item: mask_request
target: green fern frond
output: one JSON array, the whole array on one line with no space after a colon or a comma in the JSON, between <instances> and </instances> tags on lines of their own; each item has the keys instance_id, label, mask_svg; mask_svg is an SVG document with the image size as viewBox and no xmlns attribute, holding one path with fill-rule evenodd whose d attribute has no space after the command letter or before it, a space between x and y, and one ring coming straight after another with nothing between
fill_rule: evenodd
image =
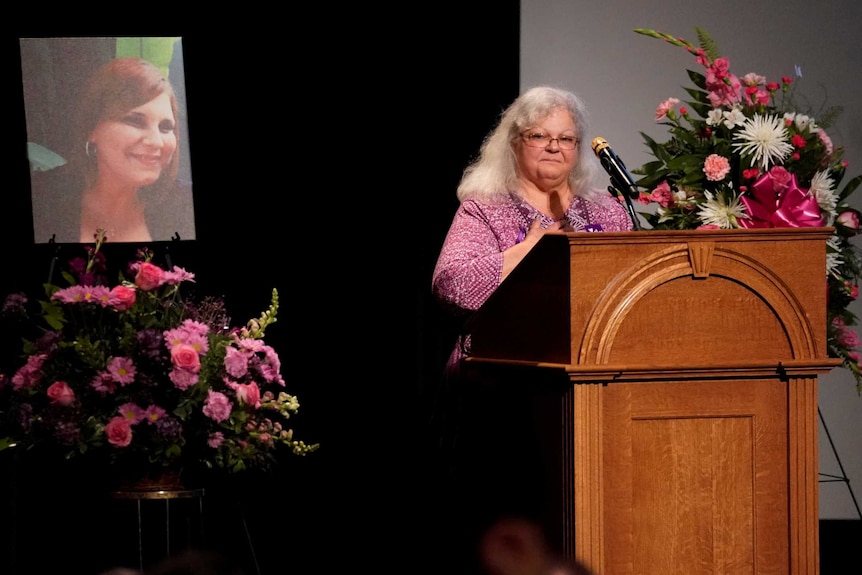
<instances>
[{"instance_id":1,"label":"green fern frond","mask_svg":"<svg viewBox=\"0 0 862 575\"><path fill-rule=\"evenodd\" d=\"M721 56L721 53L718 49L717 44L711 36L703 29L699 27L694 27L698 38L700 49L701 47L712 62Z\"/></svg>"}]
</instances>

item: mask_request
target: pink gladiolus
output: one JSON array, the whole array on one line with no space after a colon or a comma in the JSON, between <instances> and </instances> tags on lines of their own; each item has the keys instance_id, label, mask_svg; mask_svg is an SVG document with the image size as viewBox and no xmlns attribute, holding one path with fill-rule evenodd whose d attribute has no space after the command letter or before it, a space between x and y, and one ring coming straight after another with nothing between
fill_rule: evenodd
<instances>
[{"instance_id":1,"label":"pink gladiolus","mask_svg":"<svg viewBox=\"0 0 862 575\"><path fill-rule=\"evenodd\" d=\"M661 182L658 186L649 193L649 202L655 202L665 208L671 206L673 203L673 193L667 181L666 180Z\"/></svg>"},{"instance_id":2,"label":"pink gladiolus","mask_svg":"<svg viewBox=\"0 0 862 575\"><path fill-rule=\"evenodd\" d=\"M818 138L824 146L826 151L826 154L831 156L834 150L834 146L832 141L828 134L822 129L818 129L817 134Z\"/></svg>"}]
</instances>

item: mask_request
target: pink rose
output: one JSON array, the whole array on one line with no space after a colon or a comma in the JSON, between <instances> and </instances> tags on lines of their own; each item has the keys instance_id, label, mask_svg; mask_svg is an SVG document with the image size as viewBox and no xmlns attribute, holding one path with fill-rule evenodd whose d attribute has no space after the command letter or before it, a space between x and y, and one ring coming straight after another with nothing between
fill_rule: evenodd
<instances>
[{"instance_id":1,"label":"pink rose","mask_svg":"<svg viewBox=\"0 0 862 575\"><path fill-rule=\"evenodd\" d=\"M105 433L109 443L117 447L126 447L131 443L132 437L132 431L130 421L120 415L111 419L105 426Z\"/></svg>"},{"instance_id":2,"label":"pink rose","mask_svg":"<svg viewBox=\"0 0 862 575\"><path fill-rule=\"evenodd\" d=\"M170 351L171 355L171 361L174 366L196 373L200 372L200 357L196 348L192 345L184 343L180 343L173 346Z\"/></svg>"},{"instance_id":3,"label":"pink rose","mask_svg":"<svg viewBox=\"0 0 862 575\"><path fill-rule=\"evenodd\" d=\"M119 285L113 288L110 293L110 305L115 309L119 311L125 311L131 308L136 300L136 290L127 286Z\"/></svg>"},{"instance_id":4,"label":"pink rose","mask_svg":"<svg viewBox=\"0 0 862 575\"><path fill-rule=\"evenodd\" d=\"M773 190L777 193L780 193L786 190L790 183L792 174L782 166L774 166L768 172L773 186Z\"/></svg>"},{"instance_id":5,"label":"pink rose","mask_svg":"<svg viewBox=\"0 0 862 575\"><path fill-rule=\"evenodd\" d=\"M164 276L165 272L160 267L148 262L144 262L139 265L135 280L135 284L141 289L145 291L150 291L158 287L164 283Z\"/></svg>"},{"instance_id":6,"label":"pink rose","mask_svg":"<svg viewBox=\"0 0 862 575\"><path fill-rule=\"evenodd\" d=\"M75 398L74 392L68 384L64 381L57 381L49 386L46 393L52 403L64 406L69 406L74 402Z\"/></svg>"},{"instance_id":7,"label":"pink rose","mask_svg":"<svg viewBox=\"0 0 862 575\"><path fill-rule=\"evenodd\" d=\"M249 384L237 384L235 390L237 398L241 404L245 404L256 408L260 408L261 402L260 390L257 384L253 382Z\"/></svg>"},{"instance_id":8,"label":"pink rose","mask_svg":"<svg viewBox=\"0 0 862 575\"><path fill-rule=\"evenodd\" d=\"M858 230L860 224L859 220L859 216L857 212L852 210L849 210L842 212L837 216L836 221L842 225L852 230Z\"/></svg>"}]
</instances>

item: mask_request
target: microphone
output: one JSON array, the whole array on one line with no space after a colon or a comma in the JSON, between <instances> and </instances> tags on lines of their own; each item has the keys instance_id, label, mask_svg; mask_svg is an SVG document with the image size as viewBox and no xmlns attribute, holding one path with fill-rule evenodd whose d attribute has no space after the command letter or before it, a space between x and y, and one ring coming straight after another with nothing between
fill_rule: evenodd
<instances>
[{"instance_id":1,"label":"microphone","mask_svg":"<svg viewBox=\"0 0 862 575\"><path fill-rule=\"evenodd\" d=\"M592 148L605 170L610 174L612 184L621 192L625 193L627 197L636 198L639 196L639 189L633 178L626 168L623 162L612 149L604 138L597 137L592 140Z\"/></svg>"},{"instance_id":2,"label":"microphone","mask_svg":"<svg viewBox=\"0 0 862 575\"><path fill-rule=\"evenodd\" d=\"M633 230L642 230L639 219L631 200L639 196L639 190L637 185L622 161L615 153L604 138L597 137L592 140L591 146L594 152L601 162L604 169L609 173L612 185L607 189L617 198L619 191L623 193L626 208L633 225Z\"/></svg>"}]
</instances>

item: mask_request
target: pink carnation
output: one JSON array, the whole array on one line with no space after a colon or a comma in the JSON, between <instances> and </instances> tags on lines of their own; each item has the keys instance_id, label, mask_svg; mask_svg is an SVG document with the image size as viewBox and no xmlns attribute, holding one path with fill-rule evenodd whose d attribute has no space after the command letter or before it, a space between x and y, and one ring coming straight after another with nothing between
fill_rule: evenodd
<instances>
[{"instance_id":1,"label":"pink carnation","mask_svg":"<svg viewBox=\"0 0 862 575\"><path fill-rule=\"evenodd\" d=\"M174 385L179 389L184 391L198 383L199 379L198 373L187 369L179 368L174 368L169 374L169 378Z\"/></svg>"},{"instance_id":2,"label":"pink carnation","mask_svg":"<svg viewBox=\"0 0 862 575\"><path fill-rule=\"evenodd\" d=\"M680 101L679 99L671 97L662 102L658 107L655 112L655 121L657 122L661 120L667 116L667 115Z\"/></svg>"},{"instance_id":3,"label":"pink carnation","mask_svg":"<svg viewBox=\"0 0 862 575\"><path fill-rule=\"evenodd\" d=\"M705 159L703 170L708 180L713 181L719 181L723 180L730 170L730 164L728 159L718 154L711 154Z\"/></svg>"},{"instance_id":4,"label":"pink carnation","mask_svg":"<svg viewBox=\"0 0 862 575\"><path fill-rule=\"evenodd\" d=\"M203 413L218 423L224 421L230 416L231 410L231 403L227 396L220 392L210 389L206 400L203 407Z\"/></svg>"},{"instance_id":5,"label":"pink carnation","mask_svg":"<svg viewBox=\"0 0 862 575\"><path fill-rule=\"evenodd\" d=\"M243 377L248 371L248 353L244 353L232 346L228 346L225 353L224 364L226 372L231 376L237 378Z\"/></svg>"}]
</instances>

